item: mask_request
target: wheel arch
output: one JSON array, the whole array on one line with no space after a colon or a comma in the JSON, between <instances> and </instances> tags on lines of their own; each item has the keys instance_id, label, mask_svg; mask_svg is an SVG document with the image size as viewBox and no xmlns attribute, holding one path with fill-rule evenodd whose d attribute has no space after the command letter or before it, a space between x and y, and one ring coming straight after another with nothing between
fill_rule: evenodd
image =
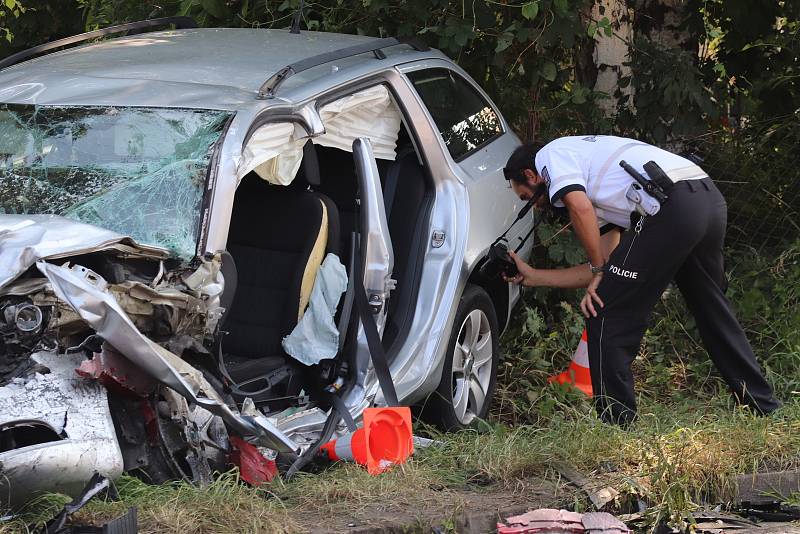
<instances>
[{"instance_id":1,"label":"wheel arch","mask_svg":"<svg viewBox=\"0 0 800 534\"><path fill-rule=\"evenodd\" d=\"M499 278L495 280L488 280L479 274L479 268L481 264L480 262L472 271L468 279L468 283L482 288L489 296L494 308L500 333L504 332L508 324L509 312L509 294L508 283Z\"/></svg>"}]
</instances>

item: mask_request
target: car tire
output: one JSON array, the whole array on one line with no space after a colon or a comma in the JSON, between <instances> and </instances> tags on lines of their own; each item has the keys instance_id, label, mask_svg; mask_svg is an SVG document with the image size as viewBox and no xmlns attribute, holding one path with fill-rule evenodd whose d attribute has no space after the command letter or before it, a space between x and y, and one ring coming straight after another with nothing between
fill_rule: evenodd
<instances>
[{"instance_id":1,"label":"car tire","mask_svg":"<svg viewBox=\"0 0 800 534\"><path fill-rule=\"evenodd\" d=\"M422 412L423 419L445 431L455 431L469 427L479 420L485 419L488 413L495 387L499 357L499 327L493 303L484 289L476 285L468 284L463 293L456 314L450 336L439 386L428 398Z\"/></svg>"}]
</instances>

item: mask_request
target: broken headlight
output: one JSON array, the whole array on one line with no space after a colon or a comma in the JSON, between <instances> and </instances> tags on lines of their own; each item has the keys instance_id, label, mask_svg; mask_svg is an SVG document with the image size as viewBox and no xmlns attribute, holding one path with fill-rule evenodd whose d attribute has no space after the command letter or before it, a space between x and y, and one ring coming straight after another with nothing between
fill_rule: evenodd
<instances>
[{"instance_id":1,"label":"broken headlight","mask_svg":"<svg viewBox=\"0 0 800 534\"><path fill-rule=\"evenodd\" d=\"M0 301L0 348L4 354L16 354L32 352L41 340L44 327L47 317L46 310L25 299L21 300L6 300Z\"/></svg>"}]
</instances>

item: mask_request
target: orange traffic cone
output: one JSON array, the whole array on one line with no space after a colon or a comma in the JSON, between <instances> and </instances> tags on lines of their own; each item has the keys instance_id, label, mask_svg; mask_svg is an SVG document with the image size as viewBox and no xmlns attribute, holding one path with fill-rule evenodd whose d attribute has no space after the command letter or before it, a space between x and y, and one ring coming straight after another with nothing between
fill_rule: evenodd
<instances>
[{"instance_id":1,"label":"orange traffic cone","mask_svg":"<svg viewBox=\"0 0 800 534\"><path fill-rule=\"evenodd\" d=\"M581 339L570 364L567 370L557 375L552 376L547 379L551 383L556 382L560 384L571 384L588 396L592 397L593 391L589 366L587 336L587 332L584 328Z\"/></svg>"},{"instance_id":2,"label":"orange traffic cone","mask_svg":"<svg viewBox=\"0 0 800 534\"><path fill-rule=\"evenodd\" d=\"M344 460L352 461L365 466L370 474L375 475L381 473L393 465L404 463L413 452L413 439L410 407L384 407L382 408L368 408L363 411L363 427L343 437L324 444L320 449L332 461Z\"/></svg>"}]
</instances>

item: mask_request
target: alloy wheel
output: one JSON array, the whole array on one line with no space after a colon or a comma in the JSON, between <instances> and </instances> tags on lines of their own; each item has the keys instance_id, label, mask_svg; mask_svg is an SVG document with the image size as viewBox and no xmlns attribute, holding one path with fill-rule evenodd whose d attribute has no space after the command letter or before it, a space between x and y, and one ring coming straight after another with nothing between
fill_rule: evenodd
<instances>
[{"instance_id":1,"label":"alloy wheel","mask_svg":"<svg viewBox=\"0 0 800 534\"><path fill-rule=\"evenodd\" d=\"M473 309L465 318L460 327L459 332L452 359L452 401L455 414L461 424L469 425L482 410L487 400L487 393L492 376L493 368L493 350L492 333L488 316L480 309Z\"/></svg>"}]
</instances>

